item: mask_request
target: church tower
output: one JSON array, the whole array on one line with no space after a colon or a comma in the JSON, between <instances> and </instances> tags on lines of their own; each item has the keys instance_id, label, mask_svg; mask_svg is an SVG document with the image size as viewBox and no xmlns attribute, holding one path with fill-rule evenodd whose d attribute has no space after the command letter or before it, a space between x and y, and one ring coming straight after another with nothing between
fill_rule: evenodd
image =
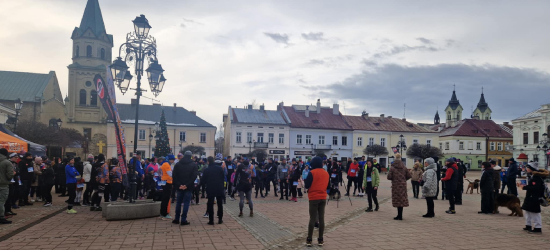
<instances>
[{"instance_id":1,"label":"church tower","mask_svg":"<svg viewBox=\"0 0 550 250\"><path fill-rule=\"evenodd\" d=\"M93 79L96 74L101 74L105 79L106 73L106 68L112 60L113 35L107 34L98 0L88 0L79 26L74 28L71 37L73 44L71 54L72 62L69 66L68 94L66 106L68 119L67 127L73 128L84 134L89 142L90 148L84 148L85 153L107 153L105 148L99 152L93 148L97 141L106 142L106 133L107 129L106 122L107 116L101 105Z\"/></svg>"},{"instance_id":2,"label":"church tower","mask_svg":"<svg viewBox=\"0 0 550 250\"><path fill-rule=\"evenodd\" d=\"M482 88L482 91L479 103L478 103L476 108L473 113L473 117L474 119L485 120L491 120L491 116L492 112L485 100L483 90Z\"/></svg>"},{"instance_id":3,"label":"church tower","mask_svg":"<svg viewBox=\"0 0 550 250\"><path fill-rule=\"evenodd\" d=\"M450 101L448 105L445 110L446 116L446 126L448 127L452 127L456 126L457 122L461 120L462 118L462 113L463 109L458 99L457 99L455 90L453 90L452 96Z\"/></svg>"},{"instance_id":4,"label":"church tower","mask_svg":"<svg viewBox=\"0 0 550 250\"><path fill-rule=\"evenodd\" d=\"M436 125L440 124L440 117L438 112L437 110L434 118L434 124Z\"/></svg>"}]
</instances>

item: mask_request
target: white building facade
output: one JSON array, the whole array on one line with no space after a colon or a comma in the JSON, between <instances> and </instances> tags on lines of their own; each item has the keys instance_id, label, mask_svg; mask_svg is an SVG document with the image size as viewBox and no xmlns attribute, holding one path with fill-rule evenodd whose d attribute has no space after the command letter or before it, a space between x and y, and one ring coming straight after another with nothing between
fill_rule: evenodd
<instances>
[{"instance_id":1,"label":"white building facade","mask_svg":"<svg viewBox=\"0 0 550 250\"><path fill-rule=\"evenodd\" d=\"M513 130L513 155L515 159L522 153L527 155L529 161L534 160L539 162L539 164L544 164L549 165L543 148L545 146L550 147L549 139L550 131L550 104L544 104L538 109L516 119L512 120Z\"/></svg>"}]
</instances>

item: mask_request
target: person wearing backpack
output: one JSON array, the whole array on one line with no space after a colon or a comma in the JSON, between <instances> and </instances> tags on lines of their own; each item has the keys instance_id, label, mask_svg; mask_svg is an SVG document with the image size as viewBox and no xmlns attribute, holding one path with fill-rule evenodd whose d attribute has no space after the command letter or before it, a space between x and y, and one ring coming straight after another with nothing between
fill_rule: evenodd
<instances>
[{"instance_id":1,"label":"person wearing backpack","mask_svg":"<svg viewBox=\"0 0 550 250\"><path fill-rule=\"evenodd\" d=\"M543 180L549 176L549 171L542 169L539 170L538 163L536 162L531 162L526 166L527 176L527 185L520 184L520 188L526 191L526 195L523 203L522 208L525 211L526 227L522 228L530 233L535 233L539 234L542 233L541 206L541 198L545 199L545 191L546 187ZM507 184L511 185L510 183Z\"/></svg>"},{"instance_id":2,"label":"person wearing backpack","mask_svg":"<svg viewBox=\"0 0 550 250\"><path fill-rule=\"evenodd\" d=\"M239 217L243 217L243 212L245 197L248 202L249 207L250 211L250 217L253 217L253 213L252 190L252 180L255 176L254 168L246 159L243 163L238 166L235 177L236 186L239 196L240 201L239 202L239 208L240 210Z\"/></svg>"}]
</instances>

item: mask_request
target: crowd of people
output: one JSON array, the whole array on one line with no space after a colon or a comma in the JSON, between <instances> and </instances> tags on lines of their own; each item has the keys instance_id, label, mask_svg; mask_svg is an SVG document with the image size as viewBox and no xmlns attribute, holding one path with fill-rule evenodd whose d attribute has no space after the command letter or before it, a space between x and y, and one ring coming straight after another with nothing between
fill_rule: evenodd
<instances>
[{"instance_id":1,"label":"crowd of people","mask_svg":"<svg viewBox=\"0 0 550 250\"><path fill-rule=\"evenodd\" d=\"M250 217L254 216L254 199L267 197L271 193L280 200L296 202L307 193L309 200L310 220L306 242L311 247L313 228L319 228L318 244L323 245L324 212L328 199L340 199L340 188L345 191L344 196L368 197L368 206L365 212L374 212L380 209L377 197L381 174L386 173L391 183L392 206L397 208L396 220L403 220L403 208L409 206L407 187L410 179L414 199L426 199L427 213L422 217L429 218L435 217L434 202L441 192L441 199L449 202L448 214L456 214L455 206L462 204L463 183L468 170L462 162L455 158L448 158L442 166L436 156L416 162L409 170L401 160L401 155L397 153L388 170L374 159L362 157L342 162L319 157L315 157L305 162L300 159L270 159L258 161L242 157L224 157L220 154L204 158L193 157L190 151L170 156L143 159L138 151L127 164L121 164L116 158L106 159L104 155L88 155L84 161L77 157L60 158L34 157L29 153L9 153L4 149L0 149L0 202L3 206L0 215L0 224L12 223L7 219L18 214L12 210L24 206L31 206L41 201L44 207L52 206L52 190L61 197L67 197L67 213L75 214L74 206L89 206L91 211L102 211L101 201L112 202L150 199L161 202L160 218L185 226L190 224L187 216L190 204L200 204L200 199L207 199L207 207L204 215L210 225L214 225L214 205L217 204L217 224L223 224L223 205L228 197L233 201L238 194L240 217L244 216L243 211L247 203ZM526 230L532 233L541 233L541 222L539 197L543 197L544 181L549 172L538 168L537 163L531 162L525 167L529 177L525 183L517 184L516 179L520 171L512 158L508 167L502 168L494 161L484 162L480 183L481 193L481 214L493 214L496 196L508 187L508 194L517 196L517 185L528 192L521 208L526 211ZM170 215L170 206L174 202L176 207L174 219Z\"/></svg>"}]
</instances>

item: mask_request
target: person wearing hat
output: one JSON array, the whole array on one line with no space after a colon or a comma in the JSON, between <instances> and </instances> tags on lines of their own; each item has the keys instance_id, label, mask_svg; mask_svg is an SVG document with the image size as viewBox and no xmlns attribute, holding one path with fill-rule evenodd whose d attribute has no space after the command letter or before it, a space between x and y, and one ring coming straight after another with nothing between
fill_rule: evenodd
<instances>
[{"instance_id":1,"label":"person wearing hat","mask_svg":"<svg viewBox=\"0 0 550 250\"><path fill-rule=\"evenodd\" d=\"M518 196L516 181L517 175L520 174L520 171L517 164L513 157L509 160L508 177L507 175L508 190L509 194L514 194L512 195Z\"/></svg>"},{"instance_id":2,"label":"person wearing hat","mask_svg":"<svg viewBox=\"0 0 550 250\"><path fill-rule=\"evenodd\" d=\"M492 164L488 162L482 162L483 171L479 185L481 190L481 211L478 212L478 214L492 214L494 209L494 181L493 177L494 177L493 171Z\"/></svg>"},{"instance_id":3,"label":"person wearing hat","mask_svg":"<svg viewBox=\"0 0 550 250\"><path fill-rule=\"evenodd\" d=\"M319 225L318 245L321 246L324 244L323 234L325 225L324 220L325 211L327 195L327 191L330 186L330 180L328 172L322 168L323 164L323 159L317 156L311 160L311 166L312 170L309 172L305 181L305 188L308 189L309 207L309 212L310 218L308 226L308 234L306 240L307 246L312 246L312 239L314 227L318 219Z\"/></svg>"},{"instance_id":4,"label":"person wearing hat","mask_svg":"<svg viewBox=\"0 0 550 250\"><path fill-rule=\"evenodd\" d=\"M544 169L539 169L537 162L532 162L528 164L526 169L527 173L527 185L520 184L519 186L526 191L526 193L522 208L525 212L526 224L525 230L529 231L529 233L536 233L538 234L542 233L541 207L539 198L544 197L545 187L544 179L549 176L549 171Z\"/></svg>"},{"instance_id":5,"label":"person wearing hat","mask_svg":"<svg viewBox=\"0 0 550 250\"><path fill-rule=\"evenodd\" d=\"M177 190L177 196L175 217L172 223L177 224L181 222L181 225L188 225L191 223L187 219L187 215L194 187L194 182L198 174L197 164L193 161L192 157L192 153L190 151L186 151L182 160L179 161L175 166L172 175L172 179L173 185ZM183 203L183 214L181 209ZM222 182L222 189L223 187L223 180ZM180 213L181 215L181 221L180 219Z\"/></svg>"},{"instance_id":6,"label":"person wearing hat","mask_svg":"<svg viewBox=\"0 0 550 250\"><path fill-rule=\"evenodd\" d=\"M34 204L29 202L29 195L31 184L35 177L33 164L32 153L25 153L23 159L19 163L18 167L20 171L20 178L22 183L20 191L21 191L21 195L19 201L19 206L24 206Z\"/></svg>"},{"instance_id":7,"label":"person wearing hat","mask_svg":"<svg viewBox=\"0 0 550 250\"><path fill-rule=\"evenodd\" d=\"M52 206L52 198L51 191L55 183L55 173L53 167L54 163L48 160L45 163L45 168L42 172L43 183L44 187L42 192L45 200L45 204L42 206L47 207Z\"/></svg>"},{"instance_id":8,"label":"person wearing hat","mask_svg":"<svg viewBox=\"0 0 550 250\"><path fill-rule=\"evenodd\" d=\"M491 160L490 163L493 170L493 173L494 197L499 194L500 189L501 185L500 173L502 168L499 166L497 164L495 160Z\"/></svg>"},{"instance_id":9,"label":"person wearing hat","mask_svg":"<svg viewBox=\"0 0 550 250\"><path fill-rule=\"evenodd\" d=\"M455 162L454 158L450 158L446 160L446 165L447 169L445 173L445 177L440 180L445 183L445 190L447 198L449 201L449 210L446 211L447 214L456 214L455 207L455 192L456 192L459 175L458 171L458 167L456 163Z\"/></svg>"},{"instance_id":10,"label":"person wearing hat","mask_svg":"<svg viewBox=\"0 0 550 250\"><path fill-rule=\"evenodd\" d=\"M214 200L216 200L218 209L217 213L218 217L218 224L223 224L223 201L225 194L224 185L225 177L225 173L223 167L224 163L223 163L221 154L217 154L215 159L211 156L207 158L208 163L208 167L203 171L203 176L201 182L205 184L208 199L207 204L207 212L209 220L208 225L214 225Z\"/></svg>"},{"instance_id":11,"label":"person wearing hat","mask_svg":"<svg viewBox=\"0 0 550 250\"><path fill-rule=\"evenodd\" d=\"M161 204L161 209L160 213L162 218L169 219L173 218L169 215L168 204L170 200L172 191L172 185L173 181L172 174L172 169L171 165L175 162L175 155L168 155L167 157L168 161L164 161L159 169L159 173L163 187L163 190Z\"/></svg>"},{"instance_id":12,"label":"person wearing hat","mask_svg":"<svg viewBox=\"0 0 550 250\"><path fill-rule=\"evenodd\" d=\"M6 148L0 148L0 224L11 224L11 221L6 220L5 213L4 203L8 200L9 194L9 185L11 184L11 180L15 174L13 166L8 159L9 154Z\"/></svg>"}]
</instances>

